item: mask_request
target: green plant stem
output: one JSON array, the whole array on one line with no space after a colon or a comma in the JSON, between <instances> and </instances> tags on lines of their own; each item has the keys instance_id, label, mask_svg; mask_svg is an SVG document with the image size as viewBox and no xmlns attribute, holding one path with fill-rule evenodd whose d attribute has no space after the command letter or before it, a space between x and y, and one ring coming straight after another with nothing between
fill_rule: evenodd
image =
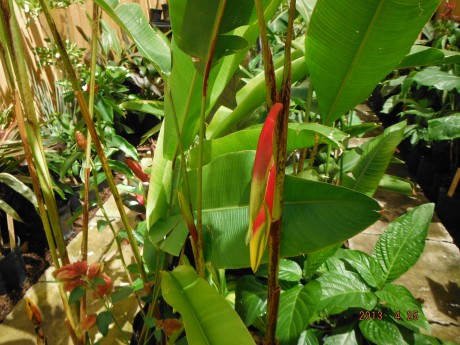
<instances>
[{"instance_id":1,"label":"green plant stem","mask_svg":"<svg viewBox=\"0 0 460 345\"><path fill-rule=\"evenodd\" d=\"M65 69L68 73L71 84L80 107L81 112L93 141L108 183L115 200L122 222L127 232L128 237L139 272L144 285L145 292L149 295L151 293L151 289L142 261L139 248L126 214L120 194L119 194L101 142L97 134L93 120L91 116L86 102L84 98L77 78L61 37L58 32L53 19L51 16L48 5L45 0L39 0L52 34L62 58Z\"/></svg>"},{"instance_id":2,"label":"green plant stem","mask_svg":"<svg viewBox=\"0 0 460 345\"><path fill-rule=\"evenodd\" d=\"M268 238L268 247L269 251L268 266L268 280L267 284L268 292L268 320L265 341L265 345L271 345L276 343L276 326L278 315L280 292L280 288L278 283L280 254L282 225L282 218L283 198L285 174L286 163L288 122L290 107L291 75L291 65L292 61L291 52L291 45L293 33L293 23L295 15L295 0L290 1L287 35L285 46L285 54L283 78L281 93L281 98L283 105L283 110L282 115L278 121L276 133L277 152L275 153L276 171L276 180L273 217L274 221L271 225Z\"/></svg>"}]
</instances>

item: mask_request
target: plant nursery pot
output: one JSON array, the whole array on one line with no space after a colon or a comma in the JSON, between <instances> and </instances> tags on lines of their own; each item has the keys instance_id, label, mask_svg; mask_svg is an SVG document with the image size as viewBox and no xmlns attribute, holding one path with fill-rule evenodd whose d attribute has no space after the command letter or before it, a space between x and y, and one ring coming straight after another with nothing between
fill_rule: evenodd
<instances>
[{"instance_id":1,"label":"plant nursery pot","mask_svg":"<svg viewBox=\"0 0 460 345\"><path fill-rule=\"evenodd\" d=\"M24 261L22 256L22 252L20 248L20 242L18 239L17 244L17 248L11 251L4 256L0 259L0 294L3 294L9 291L21 289L27 279L27 274ZM7 290L2 293L2 289Z\"/></svg>"},{"instance_id":2,"label":"plant nursery pot","mask_svg":"<svg viewBox=\"0 0 460 345\"><path fill-rule=\"evenodd\" d=\"M169 5L167 4L162 4L163 14L163 20L166 22L170 22L169 9Z\"/></svg>"},{"instance_id":3,"label":"plant nursery pot","mask_svg":"<svg viewBox=\"0 0 460 345\"><path fill-rule=\"evenodd\" d=\"M161 21L162 11L163 10L150 8L149 13L150 22L155 22L153 23L159 22Z\"/></svg>"},{"instance_id":4,"label":"plant nursery pot","mask_svg":"<svg viewBox=\"0 0 460 345\"><path fill-rule=\"evenodd\" d=\"M457 245L460 244L460 193L457 193L450 197L447 195L447 191L445 188L441 188L436 204L436 213L443 223L448 229L454 240Z\"/></svg>"},{"instance_id":5,"label":"plant nursery pot","mask_svg":"<svg viewBox=\"0 0 460 345\"><path fill-rule=\"evenodd\" d=\"M435 167L431 161L426 156L421 157L417 171L416 180L425 193L428 198L430 198L429 192L431 189L433 183L433 179L435 171Z\"/></svg>"},{"instance_id":6,"label":"plant nursery pot","mask_svg":"<svg viewBox=\"0 0 460 345\"><path fill-rule=\"evenodd\" d=\"M67 203L59 208L59 217L60 227L65 241L67 240L73 235L74 231L73 226L72 224L68 224L68 220L72 218L72 214L70 202L67 202Z\"/></svg>"}]
</instances>

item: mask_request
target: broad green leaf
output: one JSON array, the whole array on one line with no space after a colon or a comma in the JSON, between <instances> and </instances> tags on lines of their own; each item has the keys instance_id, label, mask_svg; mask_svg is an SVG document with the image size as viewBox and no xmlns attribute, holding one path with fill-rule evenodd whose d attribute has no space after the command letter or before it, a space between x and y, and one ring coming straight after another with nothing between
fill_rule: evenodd
<instances>
[{"instance_id":1,"label":"broad green leaf","mask_svg":"<svg viewBox=\"0 0 460 345\"><path fill-rule=\"evenodd\" d=\"M455 88L459 93L460 89L460 77L447 72L442 71L437 67L428 67L419 72L414 75L413 80L417 83L421 85L430 87L434 87L439 90L446 91L451 91Z\"/></svg>"},{"instance_id":2,"label":"broad green leaf","mask_svg":"<svg viewBox=\"0 0 460 345\"><path fill-rule=\"evenodd\" d=\"M342 187L310 181L286 175L284 195L284 203L283 228L281 252L282 257L289 257L311 252L341 242L366 228L380 217L378 203L364 195ZM249 266L249 250L245 243L249 219L249 194L255 151L245 151L221 156L203 168L203 224L204 236L208 236L212 243L211 261L215 267L237 268ZM190 191L196 190L196 170L189 171Z\"/></svg>"},{"instance_id":3,"label":"broad green leaf","mask_svg":"<svg viewBox=\"0 0 460 345\"><path fill-rule=\"evenodd\" d=\"M127 110L131 110L138 111L150 114L157 116L164 116L164 107L163 102L158 101L144 100L131 100L122 103L119 105L122 109Z\"/></svg>"},{"instance_id":4,"label":"broad green leaf","mask_svg":"<svg viewBox=\"0 0 460 345\"><path fill-rule=\"evenodd\" d=\"M33 191L25 184L12 175L7 173L0 173L0 182L5 184L15 191L20 194L30 202L36 207L38 207L35 195Z\"/></svg>"},{"instance_id":5,"label":"broad green leaf","mask_svg":"<svg viewBox=\"0 0 460 345\"><path fill-rule=\"evenodd\" d=\"M177 214L157 221L149 230L149 239L162 250L175 256L179 256L189 233L186 223L185 223L181 214Z\"/></svg>"},{"instance_id":6,"label":"broad green leaf","mask_svg":"<svg viewBox=\"0 0 460 345\"><path fill-rule=\"evenodd\" d=\"M339 250L338 257L344 260L351 265L358 274L364 279L366 283L373 287L377 287L381 286L384 278L384 274L379 264L376 259L362 252L354 250Z\"/></svg>"},{"instance_id":7,"label":"broad green leaf","mask_svg":"<svg viewBox=\"0 0 460 345\"><path fill-rule=\"evenodd\" d=\"M431 140L450 140L455 139L460 137L460 113L455 113L450 115L435 119L428 120L428 135Z\"/></svg>"},{"instance_id":8,"label":"broad green leaf","mask_svg":"<svg viewBox=\"0 0 460 345\"><path fill-rule=\"evenodd\" d=\"M360 102L366 99L374 89L377 83L392 71L409 51L424 26L438 6L439 0L416 0L394 1L366 0L319 1L314 10L308 27L306 45L306 61L317 96L323 123L327 125L332 123Z\"/></svg>"},{"instance_id":9,"label":"broad green leaf","mask_svg":"<svg viewBox=\"0 0 460 345\"><path fill-rule=\"evenodd\" d=\"M94 0L109 16L113 20L118 24L123 31L131 37L136 44L139 51L143 56L152 62L158 72L166 79L171 70L171 54L169 46L169 41L159 30L155 30L149 23L142 10L139 4L119 4L119 0Z\"/></svg>"},{"instance_id":10,"label":"broad green leaf","mask_svg":"<svg viewBox=\"0 0 460 345\"><path fill-rule=\"evenodd\" d=\"M280 259L279 266L279 270L278 279L283 281L298 282L302 279L302 268L294 261L286 259ZM268 265L262 265L257 271L257 276L264 277L268 278Z\"/></svg>"},{"instance_id":11,"label":"broad green leaf","mask_svg":"<svg viewBox=\"0 0 460 345\"><path fill-rule=\"evenodd\" d=\"M86 288L83 286L77 286L70 292L69 297L69 299L68 303L71 304L77 303L83 296L86 292Z\"/></svg>"},{"instance_id":12,"label":"broad green leaf","mask_svg":"<svg viewBox=\"0 0 460 345\"><path fill-rule=\"evenodd\" d=\"M246 275L238 279L236 289L235 309L238 314L246 326L250 326L259 317L265 315L267 303L267 286L261 282L253 275Z\"/></svg>"},{"instance_id":13,"label":"broad green leaf","mask_svg":"<svg viewBox=\"0 0 460 345\"><path fill-rule=\"evenodd\" d=\"M348 136L339 130L314 123L303 124L295 123L289 124L288 133L287 150L291 151L302 148L308 147L312 147L316 141L320 144L328 144L336 148L341 148L343 140ZM261 130L261 126L256 126L249 129L241 130L220 138L215 139L204 142L203 155L204 164L206 164L223 154L240 151L249 150L256 150ZM197 164L199 151L198 146L190 151L189 164L190 168L197 168Z\"/></svg>"},{"instance_id":14,"label":"broad green leaf","mask_svg":"<svg viewBox=\"0 0 460 345\"><path fill-rule=\"evenodd\" d=\"M115 55L120 58L122 50L120 42L117 33L105 20L101 19L100 21L102 34L100 39L105 55L109 55L109 53L112 49Z\"/></svg>"},{"instance_id":15,"label":"broad green leaf","mask_svg":"<svg viewBox=\"0 0 460 345\"><path fill-rule=\"evenodd\" d=\"M377 345L384 345L391 344L406 345L407 343L402 336L399 330L396 325L388 321L380 320L368 320L360 322L359 327L364 336L373 343Z\"/></svg>"},{"instance_id":16,"label":"broad green leaf","mask_svg":"<svg viewBox=\"0 0 460 345\"><path fill-rule=\"evenodd\" d=\"M128 286L122 286L116 287L114 291L110 294L112 304L113 303L116 303L123 300L127 298L133 293L133 289L131 286L127 285Z\"/></svg>"},{"instance_id":17,"label":"broad green leaf","mask_svg":"<svg viewBox=\"0 0 460 345\"><path fill-rule=\"evenodd\" d=\"M440 339L424 334L419 334L415 333L414 336L414 345L457 345L458 343L451 341L440 340Z\"/></svg>"},{"instance_id":18,"label":"broad green leaf","mask_svg":"<svg viewBox=\"0 0 460 345\"><path fill-rule=\"evenodd\" d=\"M323 345L355 345L362 344L358 340L355 328L357 322L353 322L343 327L341 327L334 330L332 332L326 339Z\"/></svg>"},{"instance_id":19,"label":"broad green leaf","mask_svg":"<svg viewBox=\"0 0 460 345\"><path fill-rule=\"evenodd\" d=\"M314 313L321 296L321 287L319 283L315 281L313 281L304 286L299 285L282 293L280 299L280 305L278 315L276 333L281 345L298 344L298 338L308 325L310 319Z\"/></svg>"},{"instance_id":20,"label":"broad green leaf","mask_svg":"<svg viewBox=\"0 0 460 345\"><path fill-rule=\"evenodd\" d=\"M112 315L110 311L106 311L99 313L97 316L97 321L96 323L99 330L103 336L107 336L109 329L110 324L112 321Z\"/></svg>"},{"instance_id":21,"label":"broad green leaf","mask_svg":"<svg viewBox=\"0 0 460 345\"><path fill-rule=\"evenodd\" d=\"M171 272L163 271L161 284L163 296L167 303L180 313L183 318L187 337L188 343L192 345L211 344L219 345L232 344L255 344L251 336L246 327L237 314L223 297L203 279L198 276L190 266L180 266Z\"/></svg>"},{"instance_id":22,"label":"broad green leaf","mask_svg":"<svg viewBox=\"0 0 460 345\"><path fill-rule=\"evenodd\" d=\"M372 255L379 263L383 269L385 278L383 282L391 282L399 277L413 266L421 255L424 248L429 225L433 216L434 204L431 203L418 206L395 220L389 225L385 231L379 238L373 251Z\"/></svg>"},{"instance_id":23,"label":"broad green leaf","mask_svg":"<svg viewBox=\"0 0 460 345\"><path fill-rule=\"evenodd\" d=\"M378 187L382 189L399 193L410 196L415 195L415 183L410 180L406 179L396 176L384 174L379 182Z\"/></svg>"},{"instance_id":24,"label":"broad green leaf","mask_svg":"<svg viewBox=\"0 0 460 345\"><path fill-rule=\"evenodd\" d=\"M366 142L360 147L354 150L354 154L359 153L352 159L347 159L350 157L345 157L344 168L345 172L350 171L352 175L350 179L346 179L342 182L344 186L363 193L372 196L376 190L390 162L397 145L400 143L404 136L404 130L406 126L406 122L400 122L388 128L380 135ZM352 166L351 170L347 169Z\"/></svg>"},{"instance_id":25,"label":"broad green leaf","mask_svg":"<svg viewBox=\"0 0 460 345\"><path fill-rule=\"evenodd\" d=\"M359 279L358 275L350 272L346 275L333 272L324 272L317 280L321 285L322 295L318 310L322 311L325 315L332 315L340 313L350 308L360 308L366 310L372 310L377 303L377 298L374 292L364 283Z\"/></svg>"},{"instance_id":26,"label":"broad green leaf","mask_svg":"<svg viewBox=\"0 0 460 345\"><path fill-rule=\"evenodd\" d=\"M381 290L376 292L377 297L379 298L385 307L391 309L394 321L403 325L409 328L414 327L418 327L430 331L430 327L428 322L419 303L408 289L400 285L386 284ZM394 317L398 311L400 313L401 319L399 320Z\"/></svg>"},{"instance_id":27,"label":"broad green leaf","mask_svg":"<svg viewBox=\"0 0 460 345\"><path fill-rule=\"evenodd\" d=\"M176 116L180 134L180 140L184 149L189 148L198 133L201 104L201 98L203 83L203 75L197 72L191 57L182 51L176 42L176 35L173 28L172 53L173 57L173 69L169 81L169 89L165 93L166 133L165 137L164 156L172 159L178 148L178 139L175 122ZM207 116L214 106L225 87L239 66L240 62L244 59L249 48L249 46L239 52L222 58L212 67L208 82L208 94L205 111ZM258 25L254 24L237 28L232 33L250 42L254 42L258 35ZM276 11L281 0L271 0L265 9L265 15L269 17ZM207 40L205 35L200 35L193 38L193 44L200 45ZM193 22L196 27L196 17L190 17ZM245 17L242 13L238 15ZM174 13L170 14L174 17Z\"/></svg>"},{"instance_id":28,"label":"broad green leaf","mask_svg":"<svg viewBox=\"0 0 460 345\"><path fill-rule=\"evenodd\" d=\"M426 46L414 45L411 50L410 54L406 55L399 65L398 64L398 69L404 69L416 67L421 66L428 66L449 64L460 63L460 53L458 52L439 49Z\"/></svg>"}]
</instances>

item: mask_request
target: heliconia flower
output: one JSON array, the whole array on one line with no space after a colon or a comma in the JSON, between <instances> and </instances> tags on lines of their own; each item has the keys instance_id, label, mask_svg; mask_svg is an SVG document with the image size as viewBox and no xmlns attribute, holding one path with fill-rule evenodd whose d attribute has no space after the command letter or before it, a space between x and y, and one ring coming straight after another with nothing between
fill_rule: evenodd
<instances>
[{"instance_id":1,"label":"heliconia flower","mask_svg":"<svg viewBox=\"0 0 460 345\"><path fill-rule=\"evenodd\" d=\"M96 293L94 297L101 297L112 292L113 288L113 282L111 278L105 274L103 274L100 276L104 281L106 283L96 285Z\"/></svg>"},{"instance_id":2,"label":"heliconia flower","mask_svg":"<svg viewBox=\"0 0 460 345\"><path fill-rule=\"evenodd\" d=\"M103 264L99 262L97 262L90 265L89 264L88 270L88 274L87 274L89 279L93 279L96 277L101 275L102 274Z\"/></svg>"},{"instance_id":3,"label":"heliconia flower","mask_svg":"<svg viewBox=\"0 0 460 345\"><path fill-rule=\"evenodd\" d=\"M252 177L249 210L250 214L249 221L249 227L246 242L250 244L250 254L251 268L255 272L260 264L264 252L267 244L269 231L272 220L276 179L276 167L274 155L275 143L275 131L278 118L282 111L283 107L282 103L275 103L270 111L263 127L258 142Z\"/></svg>"},{"instance_id":4,"label":"heliconia flower","mask_svg":"<svg viewBox=\"0 0 460 345\"><path fill-rule=\"evenodd\" d=\"M148 182L151 180L150 179L149 175L144 172L142 168L141 164L132 159L133 158L126 157L125 159L125 163L127 167L131 170L132 170L136 177L137 177L143 182Z\"/></svg>"}]
</instances>

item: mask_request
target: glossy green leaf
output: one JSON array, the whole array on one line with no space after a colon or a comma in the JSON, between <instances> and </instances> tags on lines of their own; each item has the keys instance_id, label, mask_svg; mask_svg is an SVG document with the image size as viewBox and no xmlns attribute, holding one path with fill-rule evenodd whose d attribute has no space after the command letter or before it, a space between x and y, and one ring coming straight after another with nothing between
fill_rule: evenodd
<instances>
[{"instance_id":1,"label":"glossy green leaf","mask_svg":"<svg viewBox=\"0 0 460 345\"><path fill-rule=\"evenodd\" d=\"M428 66L449 64L460 63L460 53L458 52L439 49L426 46L414 45L411 50L410 54L406 55L399 65L398 64L398 69L404 69L416 67L421 66Z\"/></svg>"},{"instance_id":2,"label":"glossy green leaf","mask_svg":"<svg viewBox=\"0 0 460 345\"><path fill-rule=\"evenodd\" d=\"M236 288L235 310L243 321L246 326L250 326L257 318L262 316L266 313L267 301L267 286L261 282L253 275L246 275L240 278L239 277Z\"/></svg>"},{"instance_id":3,"label":"glossy green leaf","mask_svg":"<svg viewBox=\"0 0 460 345\"><path fill-rule=\"evenodd\" d=\"M312 329L306 329L308 330L302 332L299 338L297 345L319 345L318 338L314 330Z\"/></svg>"},{"instance_id":4,"label":"glossy green leaf","mask_svg":"<svg viewBox=\"0 0 460 345\"><path fill-rule=\"evenodd\" d=\"M36 207L38 207L36 198L34 192L25 184L12 175L7 173L0 173L0 182L5 184L15 191L16 192L20 194L30 202Z\"/></svg>"},{"instance_id":5,"label":"glossy green leaf","mask_svg":"<svg viewBox=\"0 0 460 345\"><path fill-rule=\"evenodd\" d=\"M281 254L284 258L321 249L349 238L368 227L380 217L378 203L364 195L342 187L310 181L286 175L284 199L283 231L281 243ZM211 253L211 261L215 267L239 268L249 266L249 250L244 241L248 226L249 212L248 208L251 177L255 152L250 150L221 156L203 168L203 222L204 236L209 238L212 244ZM193 192L196 188L196 170L189 172L190 188ZM266 261L265 256L262 262Z\"/></svg>"},{"instance_id":6,"label":"glossy green leaf","mask_svg":"<svg viewBox=\"0 0 460 345\"><path fill-rule=\"evenodd\" d=\"M404 130L406 126L406 122L400 122L388 128L380 135L366 142L354 151L355 154L358 153L354 158L345 157L344 172L350 171L353 178L342 181L344 186L366 194L372 196L377 188L390 162L397 145L401 142L404 136ZM347 170L349 166L351 169Z\"/></svg>"},{"instance_id":7,"label":"glossy green leaf","mask_svg":"<svg viewBox=\"0 0 460 345\"><path fill-rule=\"evenodd\" d=\"M163 296L167 303L180 313L183 318L188 342L191 345L213 344L217 345L234 344L254 344L252 337L244 324L226 300L213 288L203 279L198 276L190 266L180 266L171 272L163 272L161 285Z\"/></svg>"},{"instance_id":8,"label":"glossy green leaf","mask_svg":"<svg viewBox=\"0 0 460 345\"><path fill-rule=\"evenodd\" d=\"M86 294L86 288L83 286L77 286L70 292L69 297L69 304L73 304L79 302L82 297Z\"/></svg>"},{"instance_id":9,"label":"glossy green leaf","mask_svg":"<svg viewBox=\"0 0 460 345\"><path fill-rule=\"evenodd\" d=\"M356 272L364 279L366 283L373 287L380 287L384 279L384 273L381 268L379 264L375 258L364 253L359 251L351 250L339 250L339 254L338 257L345 261L353 267Z\"/></svg>"},{"instance_id":10,"label":"glossy green leaf","mask_svg":"<svg viewBox=\"0 0 460 345\"><path fill-rule=\"evenodd\" d=\"M392 71L409 51L423 27L436 9L439 1L431 0L382 1L378 0L338 0L318 2L313 12L307 33L306 48L306 61L317 96L323 124L331 124L356 105L366 99L374 89L377 83Z\"/></svg>"},{"instance_id":11,"label":"glossy green leaf","mask_svg":"<svg viewBox=\"0 0 460 345\"><path fill-rule=\"evenodd\" d=\"M382 320L367 320L360 322L359 327L364 336L373 343L379 345L394 344L403 345L407 345L407 342L405 341L396 325L388 321Z\"/></svg>"},{"instance_id":12,"label":"glossy green leaf","mask_svg":"<svg viewBox=\"0 0 460 345\"><path fill-rule=\"evenodd\" d=\"M302 279L302 268L294 261L286 259L280 259L279 266L279 270L278 279L283 281L298 282ZM264 277L268 278L268 265L262 265L257 271L257 276Z\"/></svg>"},{"instance_id":13,"label":"glossy green leaf","mask_svg":"<svg viewBox=\"0 0 460 345\"><path fill-rule=\"evenodd\" d=\"M150 25L139 4L135 4L129 3L120 5L118 0L94 0L98 5L118 24L123 31L131 37L136 44L139 51L143 56L152 62L158 72L166 79L170 73L171 67L171 54L169 46L169 41L160 31L156 30Z\"/></svg>"},{"instance_id":14,"label":"glossy green leaf","mask_svg":"<svg viewBox=\"0 0 460 345\"><path fill-rule=\"evenodd\" d=\"M430 87L434 87L439 90L446 91L451 91L455 88L459 93L460 89L460 77L447 72L442 71L437 67L429 67L422 70L414 75L413 80L417 83L421 85Z\"/></svg>"},{"instance_id":15,"label":"glossy green leaf","mask_svg":"<svg viewBox=\"0 0 460 345\"><path fill-rule=\"evenodd\" d=\"M292 288L282 293L280 299L280 304L277 322L276 334L281 344L291 345L297 345L299 336L305 329L308 326L310 319L314 313L321 296L321 287L319 283L315 281L313 281L304 286L300 285Z\"/></svg>"},{"instance_id":16,"label":"glossy green leaf","mask_svg":"<svg viewBox=\"0 0 460 345\"><path fill-rule=\"evenodd\" d=\"M395 322L402 324L409 328L414 327L418 327L430 331L430 327L428 322L419 303L408 289L400 285L386 284L381 290L376 292L377 297L379 298L386 308L389 308ZM394 317L398 311L400 313L401 319L399 320Z\"/></svg>"},{"instance_id":17,"label":"glossy green leaf","mask_svg":"<svg viewBox=\"0 0 460 345\"><path fill-rule=\"evenodd\" d=\"M288 130L287 151L291 151L302 148L314 146L316 139L319 144L328 144L336 148L343 148L342 141L348 137L345 133L341 132L340 130L314 123L290 123ZM203 164L207 164L219 156L227 153L248 150L256 150L261 130L261 126L256 126L248 129L238 131L223 137L204 142L203 155ZM190 150L189 163L189 168L197 168L198 156L199 152L198 147Z\"/></svg>"},{"instance_id":18,"label":"glossy green leaf","mask_svg":"<svg viewBox=\"0 0 460 345\"><path fill-rule=\"evenodd\" d=\"M430 139L435 140L450 140L455 139L460 137L460 113L455 113L450 115L434 119L428 120L428 134Z\"/></svg>"},{"instance_id":19,"label":"glossy green leaf","mask_svg":"<svg viewBox=\"0 0 460 345\"><path fill-rule=\"evenodd\" d=\"M79 159L85 155L82 151L75 151L66 158L64 162L61 166L59 174L61 180L64 180L69 170L75 162Z\"/></svg>"},{"instance_id":20,"label":"glossy green leaf","mask_svg":"<svg viewBox=\"0 0 460 345\"><path fill-rule=\"evenodd\" d=\"M123 300L127 299L133 292L133 288L131 286L127 285L128 286L120 286L116 287L114 291L110 295L112 303L116 303Z\"/></svg>"},{"instance_id":21,"label":"glossy green leaf","mask_svg":"<svg viewBox=\"0 0 460 345\"><path fill-rule=\"evenodd\" d=\"M119 105L122 109L127 110L132 110L146 113L151 114L157 116L164 116L164 107L163 102L158 101L144 100L131 100L122 103Z\"/></svg>"},{"instance_id":22,"label":"glossy green leaf","mask_svg":"<svg viewBox=\"0 0 460 345\"><path fill-rule=\"evenodd\" d=\"M185 223L181 214L177 214L167 218L158 220L151 228L149 232L149 239L162 250L175 256L179 256L189 233L186 223Z\"/></svg>"},{"instance_id":23,"label":"glossy green leaf","mask_svg":"<svg viewBox=\"0 0 460 345\"><path fill-rule=\"evenodd\" d=\"M141 160L140 159L139 156L135 147L131 144L124 138L118 135L112 135L111 137L107 139L108 145L109 147L113 147L117 148L122 151L128 156L129 156L137 161Z\"/></svg>"},{"instance_id":24,"label":"glossy green leaf","mask_svg":"<svg viewBox=\"0 0 460 345\"><path fill-rule=\"evenodd\" d=\"M334 272L324 272L317 280L321 285L322 295L318 310L321 310L320 314L331 315L340 313L350 308L360 308L364 310L372 310L377 303L377 297L365 283L360 280L358 275L350 272L346 274L341 274Z\"/></svg>"},{"instance_id":25,"label":"glossy green leaf","mask_svg":"<svg viewBox=\"0 0 460 345\"><path fill-rule=\"evenodd\" d=\"M391 282L399 277L414 265L423 252L424 247L429 225L433 216L434 204L423 204L415 208L393 221L379 238L373 251L372 256L379 262L384 272L384 282Z\"/></svg>"}]
</instances>

